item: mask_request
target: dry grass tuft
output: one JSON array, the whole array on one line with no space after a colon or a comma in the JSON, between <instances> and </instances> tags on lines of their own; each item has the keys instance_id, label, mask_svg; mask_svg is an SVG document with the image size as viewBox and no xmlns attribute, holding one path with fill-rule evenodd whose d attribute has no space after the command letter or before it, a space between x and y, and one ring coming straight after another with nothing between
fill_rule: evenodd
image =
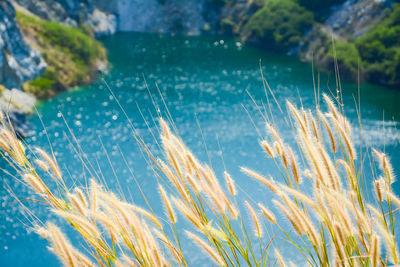
<instances>
[{"instance_id":1,"label":"dry grass tuft","mask_svg":"<svg viewBox=\"0 0 400 267\"><path fill-rule=\"evenodd\" d=\"M160 119L160 137L164 158L155 157L138 136L134 136L152 161L152 166L159 181L159 191L165 211L166 221L149 207L144 208L131 204L112 193L99 183L99 177L90 180L87 186L76 186L68 189L54 154L50 154L39 148L32 150L36 159L27 156L27 149L3 121L3 129L0 134L0 145L3 157L16 169L24 182L51 208L51 212L66 220L81 236L86 246L86 256L73 247L58 227L50 223L36 227L37 232L49 241L51 251L57 255L66 266L99 266L188 266L190 260L182 251L183 241L181 228L176 226L181 215L191 223L191 230L183 231L195 243L219 266L264 266L271 263L268 251L273 240L263 233L265 226L249 200L239 200L238 185L228 172L224 172L224 187L211 166L199 161L165 120ZM391 187L395 179L388 155L374 149L373 153L380 167L379 177L374 179L373 185L376 196L376 203L370 203L364 193L362 164L357 164L357 154L353 143L351 126L345 117L342 107L338 108L333 100L323 95L328 112L324 113L317 106L315 112L299 110L292 103L287 102L288 110L294 120L292 132L298 146L293 148L285 144L277 128L269 123L265 124L272 140L260 142L262 147L283 175L282 183L248 168L240 167L245 174L263 184L269 189L266 193L274 196L273 203L292 226L285 229L273 212L262 203L255 203L271 227L278 228L285 234L281 236L294 245L292 253L297 250L310 266L377 266L400 263L400 257L395 237L396 221L396 207L400 209L400 200ZM285 261L275 248L276 262L285 267ZM253 225L257 238L253 239L248 233L250 221ZM248 209L249 218L239 212L239 206ZM326 130L330 145L324 143L322 129ZM43 172L54 179L44 179ZM293 240L292 229L299 236ZM302 176L309 178L302 184Z\"/></svg>"}]
</instances>

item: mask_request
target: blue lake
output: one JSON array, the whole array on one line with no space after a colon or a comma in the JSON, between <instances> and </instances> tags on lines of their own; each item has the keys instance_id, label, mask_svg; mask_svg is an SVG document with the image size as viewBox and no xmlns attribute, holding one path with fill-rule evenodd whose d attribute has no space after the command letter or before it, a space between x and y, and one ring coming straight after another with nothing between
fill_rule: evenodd
<instances>
[{"instance_id":1,"label":"blue lake","mask_svg":"<svg viewBox=\"0 0 400 267\"><path fill-rule=\"evenodd\" d=\"M249 198L270 204L272 196L267 190L240 172L239 167L246 166L275 177L279 180L280 175L272 161L266 157L258 143L266 134L263 120L251 97L261 106L267 102L262 84L259 63L261 59L263 72L280 103L284 105L286 98L300 106L299 94L305 108L311 108L315 105L311 65L301 62L296 58L242 46L237 40L203 36L199 37L171 36L133 33L119 33L102 40L109 51L110 70L103 77L113 91L141 136L157 156L162 156L153 135L158 138L156 123L158 107L163 116L166 110L157 88L156 83L184 141L203 162L211 161L217 175L221 177L224 169L222 159L240 189L239 200ZM39 103L37 107L48 133L58 160L69 185L82 183L90 177L71 146L71 135L63 119L64 118L90 160L102 174L111 190L119 191L116 175L127 198L139 205L145 206L134 179L137 179L155 211L163 218L163 213L154 175L131 134L129 123L102 80L93 84L68 91L52 99ZM35 198L33 193L16 180L2 173L0 180L0 266L58 266L59 262L46 248L47 242L29 231L29 223L23 214L23 210L8 191L13 190L19 199ZM396 172L400 177L400 133L400 91L368 84L361 84L361 112L364 142L386 151L390 156ZM353 96L357 96L357 84L343 82L342 87L347 114L357 134L358 125ZM29 144L49 149L48 141L38 116L34 114L29 120L37 135L26 140ZM210 264L190 241L186 243L184 252L190 254L190 261L195 267ZM45 205L38 202L24 201L28 208L42 219L47 218L49 211ZM320 75L321 92L327 92L329 88L335 90L334 76ZM273 112L285 136L289 136L289 130L285 130L281 113L275 108ZM285 256L296 260L293 247L286 244ZM190 225L181 217L177 227L190 229ZM62 228L70 234L71 240L80 241L66 225ZM267 225L267 239L278 230ZM371 189L371 177L367 177L366 186L368 196ZM395 192L400 193L400 182L395 182ZM50 215L50 220L60 222L56 217ZM7 169L7 165L3 160L0 166ZM127 164L133 171L134 177L130 174ZM288 137L287 143L295 142ZM144 77L150 90L146 88ZM284 243L278 238L277 243ZM125 155L126 163L121 155Z\"/></svg>"}]
</instances>

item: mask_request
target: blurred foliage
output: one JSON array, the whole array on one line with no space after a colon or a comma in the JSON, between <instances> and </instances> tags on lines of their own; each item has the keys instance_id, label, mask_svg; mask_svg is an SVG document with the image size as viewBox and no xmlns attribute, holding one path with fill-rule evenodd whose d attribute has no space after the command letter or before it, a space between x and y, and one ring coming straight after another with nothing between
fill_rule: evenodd
<instances>
[{"instance_id":1,"label":"blurred foliage","mask_svg":"<svg viewBox=\"0 0 400 267\"><path fill-rule=\"evenodd\" d=\"M332 6L341 4L342 3L346 1L344 0L323 0L325 1L317 0L298 0L298 3L302 6L313 12L314 12L315 16L317 20L322 21L325 17L329 10Z\"/></svg>"},{"instance_id":2,"label":"blurred foliage","mask_svg":"<svg viewBox=\"0 0 400 267\"><path fill-rule=\"evenodd\" d=\"M332 62L336 56L337 61L339 66L339 69L344 71L344 76L349 76L357 74L358 72L360 61L360 56L356 47L354 43L335 41L334 46L335 49L332 48L332 42L330 42L329 49L328 57Z\"/></svg>"},{"instance_id":3,"label":"blurred foliage","mask_svg":"<svg viewBox=\"0 0 400 267\"><path fill-rule=\"evenodd\" d=\"M18 11L16 15L18 22L25 36L31 45L41 52L48 66L46 71L39 77L25 84L23 88L39 97L47 97L52 95L58 90L64 90L70 87L89 82L95 73L100 62L106 62L106 52L101 43L97 41L87 34L89 32L87 28L80 28L68 27L56 22L43 20Z\"/></svg>"},{"instance_id":4,"label":"blurred foliage","mask_svg":"<svg viewBox=\"0 0 400 267\"><path fill-rule=\"evenodd\" d=\"M244 27L242 32L244 37L247 41L254 42L262 47L271 48L278 50L284 50L299 43L304 33L304 31L312 25L314 19L313 14L302 7L296 2L296 1L288 0L268 0L263 7L252 16Z\"/></svg>"},{"instance_id":5,"label":"blurred foliage","mask_svg":"<svg viewBox=\"0 0 400 267\"><path fill-rule=\"evenodd\" d=\"M381 23L372 28L363 36L356 41L356 45L363 62L363 67L366 74L372 80L391 85L396 85L400 84L400 4L395 4L392 10Z\"/></svg>"}]
</instances>

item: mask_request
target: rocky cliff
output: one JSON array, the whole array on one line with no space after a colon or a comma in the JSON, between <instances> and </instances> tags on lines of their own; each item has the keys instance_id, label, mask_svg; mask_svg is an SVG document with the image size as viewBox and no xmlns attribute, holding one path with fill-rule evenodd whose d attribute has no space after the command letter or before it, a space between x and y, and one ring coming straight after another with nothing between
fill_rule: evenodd
<instances>
[{"instance_id":1,"label":"rocky cliff","mask_svg":"<svg viewBox=\"0 0 400 267\"><path fill-rule=\"evenodd\" d=\"M41 74L45 70L46 65L39 52L28 45L25 41L15 19L15 11L12 5L6 1L0 1L0 84L2 84L8 88L20 88L23 82L33 79Z\"/></svg>"},{"instance_id":2,"label":"rocky cliff","mask_svg":"<svg viewBox=\"0 0 400 267\"><path fill-rule=\"evenodd\" d=\"M380 24L383 20L389 16L392 6L395 1L391 0L349 0L344 3L334 8L329 16L323 24L315 24L310 32L306 34L298 50L301 59L309 62L314 61L321 69L328 70L333 70L333 56L332 41L335 42L336 55L341 72L344 77L355 80L358 78L359 64L361 72L361 78L368 79L372 82L379 83L386 85L395 85L397 82L392 83L388 77L381 80L369 76L368 69L370 62L367 61L359 51L363 41L363 37L374 27ZM382 50L390 50L383 46ZM373 59L377 62L380 59ZM372 50L368 53L373 53ZM394 62L389 64L394 65Z\"/></svg>"},{"instance_id":3,"label":"rocky cliff","mask_svg":"<svg viewBox=\"0 0 400 267\"><path fill-rule=\"evenodd\" d=\"M117 30L122 31L154 32L161 33L169 33L200 34L203 29L208 27L207 16L211 10L207 8L211 2L216 0L107 0L13 0L13 2L25 8L34 14L44 19L48 20L57 21L70 26L77 26L83 24L89 25L97 36L112 34Z\"/></svg>"},{"instance_id":4,"label":"rocky cliff","mask_svg":"<svg viewBox=\"0 0 400 267\"><path fill-rule=\"evenodd\" d=\"M68 26L72 26L76 27L80 25L87 25L91 27L97 37L114 34L117 28L117 20L116 15L111 13L115 10L116 1L82 0L12 0L14 4L16 4L28 10L43 19L52 21L56 21Z\"/></svg>"},{"instance_id":5,"label":"rocky cliff","mask_svg":"<svg viewBox=\"0 0 400 267\"><path fill-rule=\"evenodd\" d=\"M38 51L29 46L25 41L16 21L15 16L15 11L12 5L6 1L0 1L0 115L7 115L12 123L17 134L21 136L25 136L29 134L29 128L26 123L25 114L31 112L35 101L35 97L16 89L9 90L5 88L21 88L22 84L39 76L46 69L46 64Z\"/></svg>"},{"instance_id":6,"label":"rocky cliff","mask_svg":"<svg viewBox=\"0 0 400 267\"><path fill-rule=\"evenodd\" d=\"M121 0L117 2L117 9L119 21L119 30L124 31L154 32L169 33L199 34L206 24L203 14L205 12L206 2L205 0L166 0L162 1L158 0Z\"/></svg>"}]
</instances>

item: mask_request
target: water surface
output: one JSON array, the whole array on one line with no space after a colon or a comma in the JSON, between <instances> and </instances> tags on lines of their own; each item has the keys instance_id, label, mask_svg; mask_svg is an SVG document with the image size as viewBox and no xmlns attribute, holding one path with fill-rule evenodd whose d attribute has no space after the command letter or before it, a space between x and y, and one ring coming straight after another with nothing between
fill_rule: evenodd
<instances>
[{"instance_id":1,"label":"water surface","mask_svg":"<svg viewBox=\"0 0 400 267\"><path fill-rule=\"evenodd\" d=\"M314 104L314 94L311 65L300 62L295 58L245 47L235 40L204 36L200 37L166 36L131 33L119 33L102 40L108 49L111 68L104 78L112 89L140 134L154 152L161 156L152 134L158 136L155 122L158 109L164 116L166 110L157 89L157 84L183 139L201 160L207 162L211 161L217 175L221 177L224 169L222 160L240 188L239 200L250 198L259 202L270 203L272 196L267 190L241 173L238 167L246 166L279 178L272 161L266 158L258 144L259 140L266 135L263 119L251 98L252 96L260 107L267 102L262 84L259 65L261 59L263 72L276 95L277 99L283 106L286 97L300 106L299 95L305 108L312 108ZM72 139L63 119L63 116L85 152L95 166L100 169L109 187L117 191L117 181L111 167L113 167L126 196L138 205L144 205L134 180L139 182L144 192L148 194L151 205L163 216L154 176L132 136L128 122L103 82L99 81L90 85L66 92L39 104L38 108L61 166L69 184L82 183L90 177L75 154L70 143ZM8 189L13 190L20 199L34 198L33 194L22 185L6 175L0 177L0 266L58 266L58 261L46 248L47 243L36 235L27 232L21 208L8 193ZM360 92L364 137L369 144L387 150L398 174L400 159L400 134L398 130L400 114L400 91L362 83ZM343 83L344 100L347 106L347 115L357 129L357 118L353 96L357 94L357 84ZM31 116L30 121L37 135L28 139L27 143L50 149L38 116ZM185 247L185 254L190 255L191 263L196 266L209 264L189 241ZM47 207L37 202L27 201L29 209L44 219L48 213ZM322 73L320 81L322 91L335 88L334 79ZM273 111L285 135L289 134L285 129L279 110L274 107ZM180 218L179 228L191 229L185 218ZM278 230L267 226L266 239ZM125 156L128 166L134 171L134 178L129 172L121 153ZM283 255L293 259L292 246ZM400 194L400 185L398 181L393 187ZM366 183L369 195L371 183L369 179ZM65 224L63 230L72 233ZM147 82L151 97L146 87L144 77ZM287 143L293 143L293 139L287 138ZM71 240L77 240L77 236L71 235ZM51 220L58 222L57 218L52 216ZM381 123L384 115L387 122Z\"/></svg>"}]
</instances>

